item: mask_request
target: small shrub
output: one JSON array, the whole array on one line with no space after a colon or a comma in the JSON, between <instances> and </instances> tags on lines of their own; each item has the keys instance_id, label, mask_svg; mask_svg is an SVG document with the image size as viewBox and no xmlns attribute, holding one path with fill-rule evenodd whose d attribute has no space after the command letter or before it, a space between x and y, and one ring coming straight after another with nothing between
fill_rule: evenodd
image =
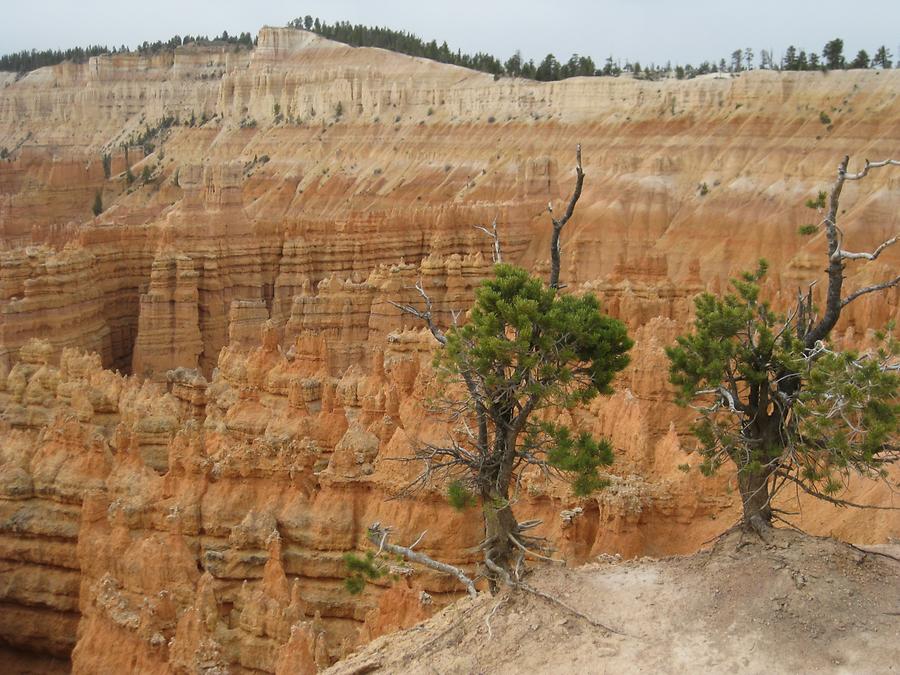
<instances>
[{"instance_id":1,"label":"small shrub","mask_svg":"<svg viewBox=\"0 0 900 675\"><path fill-rule=\"evenodd\" d=\"M432 116L434 113L434 111L432 107L429 107L426 114L428 115L426 116Z\"/></svg>"},{"instance_id":2,"label":"small shrub","mask_svg":"<svg viewBox=\"0 0 900 675\"><path fill-rule=\"evenodd\" d=\"M395 119L394 120L395 123L398 123L402 120L401 115L396 115Z\"/></svg>"},{"instance_id":3,"label":"small shrub","mask_svg":"<svg viewBox=\"0 0 900 675\"><path fill-rule=\"evenodd\" d=\"M111 157L109 153L104 153L102 156L102 162L104 173L105 178L109 179L111 175ZM0 153L0 157L2 157L2 153Z\"/></svg>"},{"instance_id":4,"label":"small shrub","mask_svg":"<svg viewBox=\"0 0 900 675\"><path fill-rule=\"evenodd\" d=\"M149 165L145 165L142 171L141 178L143 183L148 183L152 177L152 173Z\"/></svg>"},{"instance_id":5,"label":"small shrub","mask_svg":"<svg viewBox=\"0 0 900 675\"><path fill-rule=\"evenodd\" d=\"M708 184L705 181L698 186L700 196L705 196L708 194L709 190Z\"/></svg>"},{"instance_id":6,"label":"small shrub","mask_svg":"<svg viewBox=\"0 0 900 675\"><path fill-rule=\"evenodd\" d=\"M340 119L342 117L343 113L343 107L341 102L340 101L335 105L334 115L336 119Z\"/></svg>"},{"instance_id":7,"label":"small shrub","mask_svg":"<svg viewBox=\"0 0 900 675\"><path fill-rule=\"evenodd\" d=\"M343 558L348 571L348 575L344 583L346 590L353 595L359 595L364 589L367 581L374 581L385 575L384 569L377 564L374 555L371 551L367 551L363 558L349 552L344 554Z\"/></svg>"},{"instance_id":8,"label":"small shrub","mask_svg":"<svg viewBox=\"0 0 900 675\"><path fill-rule=\"evenodd\" d=\"M807 236L817 233L819 229L817 225L811 224L806 224L798 228L798 232L800 235Z\"/></svg>"},{"instance_id":9,"label":"small shrub","mask_svg":"<svg viewBox=\"0 0 900 675\"><path fill-rule=\"evenodd\" d=\"M135 178L129 166L126 171L126 177L125 175L127 185L132 185L135 179Z\"/></svg>"},{"instance_id":10,"label":"small shrub","mask_svg":"<svg viewBox=\"0 0 900 675\"><path fill-rule=\"evenodd\" d=\"M829 115L825 111L820 111L819 118L820 122L824 125L830 125L832 121Z\"/></svg>"},{"instance_id":11,"label":"small shrub","mask_svg":"<svg viewBox=\"0 0 900 675\"><path fill-rule=\"evenodd\" d=\"M10 156L8 155L10 154L8 148L4 147L0 148L0 159L5 159Z\"/></svg>"},{"instance_id":12,"label":"small shrub","mask_svg":"<svg viewBox=\"0 0 900 675\"><path fill-rule=\"evenodd\" d=\"M448 485L447 494L448 501L453 508L458 511L463 511L476 505L476 497L464 486L462 482L458 480L454 480Z\"/></svg>"},{"instance_id":13,"label":"small shrub","mask_svg":"<svg viewBox=\"0 0 900 675\"><path fill-rule=\"evenodd\" d=\"M805 207L815 210L823 209L826 204L827 193L824 191L819 191L816 200L808 199L805 203Z\"/></svg>"},{"instance_id":14,"label":"small shrub","mask_svg":"<svg viewBox=\"0 0 900 675\"><path fill-rule=\"evenodd\" d=\"M487 122L490 124L493 124L496 120L496 118L492 115L487 118Z\"/></svg>"}]
</instances>

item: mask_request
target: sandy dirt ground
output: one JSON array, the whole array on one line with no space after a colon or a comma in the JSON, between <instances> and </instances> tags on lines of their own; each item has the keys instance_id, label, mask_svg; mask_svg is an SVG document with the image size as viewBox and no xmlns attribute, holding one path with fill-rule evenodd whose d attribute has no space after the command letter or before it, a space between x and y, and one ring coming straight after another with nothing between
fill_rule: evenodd
<instances>
[{"instance_id":1,"label":"sandy dirt ground","mask_svg":"<svg viewBox=\"0 0 900 675\"><path fill-rule=\"evenodd\" d=\"M574 569L542 567L525 581L611 629L604 630L558 604L522 590L458 601L424 624L380 638L326 672L336 675L372 672L407 673L900 673L900 546L882 546L864 551L830 539L812 537L788 530L775 530L766 544L756 536L733 531L694 556L621 562L611 557Z\"/></svg>"}]
</instances>

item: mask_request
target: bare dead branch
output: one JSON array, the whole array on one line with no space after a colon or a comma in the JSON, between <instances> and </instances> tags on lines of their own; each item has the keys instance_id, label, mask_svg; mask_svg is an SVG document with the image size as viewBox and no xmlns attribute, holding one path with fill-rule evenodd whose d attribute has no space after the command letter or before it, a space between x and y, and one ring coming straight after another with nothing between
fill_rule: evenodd
<instances>
[{"instance_id":1,"label":"bare dead branch","mask_svg":"<svg viewBox=\"0 0 900 675\"><path fill-rule=\"evenodd\" d=\"M843 308L858 298L864 295L897 286L900 284L900 276L895 277L895 278L882 283L869 286L862 288L851 294L846 298L841 301L841 307Z\"/></svg>"},{"instance_id":2,"label":"bare dead branch","mask_svg":"<svg viewBox=\"0 0 900 675\"><path fill-rule=\"evenodd\" d=\"M444 333L433 321L432 302L430 297L425 291L420 280L416 283L415 288L424 301L426 310L422 311L412 306L390 301L389 303L404 312L424 321L435 338L441 345L446 344L447 339Z\"/></svg>"},{"instance_id":3,"label":"bare dead branch","mask_svg":"<svg viewBox=\"0 0 900 675\"><path fill-rule=\"evenodd\" d=\"M881 160L883 161L870 162L867 158L863 169L860 173L846 175L846 180L859 180L865 177L869 173L870 169L879 168L891 165L900 166L900 161L891 159Z\"/></svg>"},{"instance_id":4,"label":"bare dead branch","mask_svg":"<svg viewBox=\"0 0 900 675\"><path fill-rule=\"evenodd\" d=\"M576 147L576 184L563 217L559 219L553 217L552 204L548 204L548 211L551 216L553 227L551 242L551 266L549 282L550 287L558 289L561 264L561 254L560 237L562 230L573 215L575 206L581 195L584 179L581 156L581 147L579 143Z\"/></svg>"},{"instance_id":5,"label":"bare dead branch","mask_svg":"<svg viewBox=\"0 0 900 675\"><path fill-rule=\"evenodd\" d=\"M785 472L778 471L778 475L794 483L803 491L812 496L823 500L838 506L875 510L900 510L900 507L861 504L837 498L832 497L810 487L801 480Z\"/></svg>"},{"instance_id":6,"label":"bare dead branch","mask_svg":"<svg viewBox=\"0 0 900 675\"><path fill-rule=\"evenodd\" d=\"M749 410L748 406L741 402L736 392L731 391L722 385L718 387L696 391L696 395L718 394L724 402L728 403L728 408L731 412L741 414L747 414Z\"/></svg>"},{"instance_id":7,"label":"bare dead branch","mask_svg":"<svg viewBox=\"0 0 900 675\"><path fill-rule=\"evenodd\" d=\"M850 259L863 259L874 260L885 249L900 239L900 235L885 242L870 254L842 251L840 243L840 234L837 225L840 198L845 180L860 180L869 174L870 170L891 165L900 167L900 161L891 159L875 162L866 161L863 170L854 174L847 172L850 156L845 156L839 165L836 179L831 189L828 212L823 222L825 226L828 245L828 266L827 270L828 282L825 309L821 318L813 327L806 331L803 337L805 347L809 350L815 346L817 342L827 337L838 321L843 308L862 295L896 286L900 281L900 277L886 282L861 289L846 298L842 298L842 291L844 276L844 261ZM811 310L811 303L804 313L808 321Z\"/></svg>"},{"instance_id":8,"label":"bare dead branch","mask_svg":"<svg viewBox=\"0 0 900 675\"><path fill-rule=\"evenodd\" d=\"M389 528L382 526L379 522L375 522L368 529L367 533L369 540L381 550L385 550L396 555L400 555L409 561L417 563L437 571L454 576L465 586L470 597L477 597L477 591L473 581L460 569L451 565L437 561L424 554L415 551L411 548L389 543L387 540L390 532Z\"/></svg>"},{"instance_id":9,"label":"bare dead branch","mask_svg":"<svg viewBox=\"0 0 900 675\"><path fill-rule=\"evenodd\" d=\"M897 235L880 244L872 253L860 252L862 253L857 253L841 250L837 253L841 258L854 260L859 259L863 259L871 261L877 259L882 252L886 249L899 241L900 241L900 235Z\"/></svg>"},{"instance_id":10,"label":"bare dead branch","mask_svg":"<svg viewBox=\"0 0 900 675\"><path fill-rule=\"evenodd\" d=\"M840 197L847 174L847 168L849 161L849 156L845 156L839 165L836 179L831 191L829 202L829 211L824 221L828 246L828 253L829 265L827 270L828 278L828 288L826 294L826 306L824 314L820 320L804 337L805 347L810 348L819 340L827 336L839 319L841 306L841 292L843 281L843 263L841 257L835 255L839 250L839 236L836 223Z\"/></svg>"},{"instance_id":11,"label":"bare dead branch","mask_svg":"<svg viewBox=\"0 0 900 675\"><path fill-rule=\"evenodd\" d=\"M411 550L415 548L422 540L425 536L427 532L426 528L412 544L410 544L408 548Z\"/></svg>"},{"instance_id":12,"label":"bare dead branch","mask_svg":"<svg viewBox=\"0 0 900 675\"><path fill-rule=\"evenodd\" d=\"M492 249L492 259L495 264L502 263L502 254L500 241L497 228L497 220L495 216L493 221L491 230L479 225L474 225L475 228L483 232L493 240Z\"/></svg>"}]
</instances>

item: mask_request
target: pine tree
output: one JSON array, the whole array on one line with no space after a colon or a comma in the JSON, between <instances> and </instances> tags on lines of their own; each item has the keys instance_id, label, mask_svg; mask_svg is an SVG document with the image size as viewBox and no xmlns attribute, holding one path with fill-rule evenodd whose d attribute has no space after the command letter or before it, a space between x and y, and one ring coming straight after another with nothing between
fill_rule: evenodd
<instances>
[{"instance_id":1,"label":"pine tree","mask_svg":"<svg viewBox=\"0 0 900 675\"><path fill-rule=\"evenodd\" d=\"M522 73L522 61L521 52L517 50L506 62L504 65L505 73L511 77L519 77Z\"/></svg>"},{"instance_id":2,"label":"pine tree","mask_svg":"<svg viewBox=\"0 0 900 675\"><path fill-rule=\"evenodd\" d=\"M612 56L609 56L606 60L602 71L602 75L607 76L617 76L621 74L621 69Z\"/></svg>"},{"instance_id":3,"label":"pine tree","mask_svg":"<svg viewBox=\"0 0 900 675\"><path fill-rule=\"evenodd\" d=\"M832 70L841 69L845 67L845 60L843 54L844 43L842 39L836 38L825 45L822 55L825 61L825 68Z\"/></svg>"},{"instance_id":4,"label":"pine tree","mask_svg":"<svg viewBox=\"0 0 900 675\"><path fill-rule=\"evenodd\" d=\"M864 50L860 50L849 66L849 68L854 69L866 69L870 67L870 59L868 53Z\"/></svg>"},{"instance_id":5,"label":"pine tree","mask_svg":"<svg viewBox=\"0 0 900 675\"><path fill-rule=\"evenodd\" d=\"M480 499L485 530L484 563L491 572L492 588L515 577L520 548L537 545L537 540L524 534L526 523L518 523L513 513L514 490L521 472L531 467L568 476L577 494L587 494L606 484L598 470L614 460L610 443L538 418L545 409L568 409L611 391L612 378L627 365L631 343L624 324L601 313L598 299L590 293L579 296L560 293L560 234L573 212L583 183L579 151L576 189L562 218L553 220L550 275L548 284L520 268L502 263L499 240L494 230L495 274L480 285L468 322L443 332L433 321L431 302L421 286L417 288L427 304L424 311L405 304L397 307L424 320L441 346L435 358L435 368L449 399L440 407L456 425L446 445L424 444L417 453L425 468L413 487L428 484L437 474L450 478L451 497L459 506L470 501L468 494Z\"/></svg>"},{"instance_id":6,"label":"pine tree","mask_svg":"<svg viewBox=\"0 0 900 675\"><path fill-rule=\"evenodd\" d=\"M784 70L798 70L797 49L792 45L786 49L784 58L782 62Z\"/></svg>"},{"instance_id":7,"label":"pine tree","mask_svg":"<svg viewBox=\"0 0 900 675\"><path fill-rule=\"evenodd\" d=\"M535 78L539 81L554 81L560 79L560 64L552 53L547 55L537 68Z\"/></svg>"},{"instance_id":8,"label":"pine tree","mask_svg":"<svg viewBox=\"0 0 900 675\"><path fill-rule=\"evenodd\" d=\"M879 478L888 464L900 460L897 436L900 431L900 343L890 333L882 334L879 348L866 354L837 350L826 343L844 308L858 298L900 285L900 276L858 290L844 297L842 288L846 263L856 260L874 260L886 248L900 240L900 236L891 238L871 253L853 253L843 250L837 224L840 196L845 180L862 180L871 170L900 162L867 163L860 174L847 174L848 157L842 163L823 219L828 247L828 284L824 313L817 317L811 290L799 296L796 307L787 314L776 312L762 298L761 283L768 269L762 260L757 270L732 281L734 291L720 297L705 292L696 299L696 319L690 332L679 337L676 345L667 349L671 380L678 390L678 403L693 404L701 413L694 426L703 473L710 474L729 461L736 468L745 526L761 531L773 518L772 500L782 486L789 485L836 504L851 504L836 497L853 473ZM820 210L827 204L825 192L807 205Z\"/></svg>"},{"instance_id":9,"label":"pine tree","mask_svg":"<svg viewBox=\"0 0 900 675\"><path fill-rule=\"evenodd\" d=\"M876 67L880 67L884 69L890 69L892 66L892 53L883 45L876 50L872 65Z\"/></svg>"}]
</instances>

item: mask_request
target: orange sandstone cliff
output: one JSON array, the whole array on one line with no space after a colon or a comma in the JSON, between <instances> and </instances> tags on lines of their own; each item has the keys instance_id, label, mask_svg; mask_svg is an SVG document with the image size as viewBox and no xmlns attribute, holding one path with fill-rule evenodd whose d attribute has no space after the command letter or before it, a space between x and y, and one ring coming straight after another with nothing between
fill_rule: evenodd
<instances>
[{"instance_id":1,"label":"orange sandstone cliff","mask_svg":"<svg viewBox=\"0 0 900 675\"><path fill-rule=\"evenodd\" d=\"M154 57L117 55L0 77L0 146L11 151L0 172L0 660L43 672L315 672L363 641L427 616L460 592L451 580L423 571L355 598L343 591L344 553L365 548L365 527L376 520L393 525L400 539L429 530L421 546L429 554L463 566L475 564L480 522L450 509L438 488L415 499L388 500L415 475L415 466L390 460L408 456L418 439L439 438L443 428L422 411L431 390L431 337L390 303L415 301L417 280L428 289L444 322L471 302L473 287L491 271L490 241L472 226L497 221L506 259L545 272L549 235L546 205L567 197L576 143L582 143L587 177L584 195L564 235L563 280L573 291L594 290L611 313L627 322L637 343L615 394L571 415L575 423L611 438L618 452L611 488L587 500L534 476L524 484L517 507L523 516L544 518L544 532L573 564L606 552L634 556L690 552L733 522L737 505L729 475L707 479L677 469L689 462L688 415L671 404L664 351L691 315L691 298L765 256L773 266L769 291L787 298L822 273L823 237L801 237L796 228L816 218L802 203L829 183L840 156L875 159L900 155L900 72L752 73L681 81L581 78L545 84L490 76L375 49L350 48L299 30L263 28L254 51L188 46ZM900 229L900 174L887 172L845 189L841 226L856 249L875 245ZM856 541L879 542L900 535L900 523L887 512L840 512L803 502L803 527ZM841 339L855 342L900 313L900 291L856 303L840 325ZM856 287L897 269L900 255L893 251L847 281ZM884 485L858 484L854 496L873 502L890 498ZM95 218L90 209L99 191L105 210Z\"/></svg>"}]
</instances>

